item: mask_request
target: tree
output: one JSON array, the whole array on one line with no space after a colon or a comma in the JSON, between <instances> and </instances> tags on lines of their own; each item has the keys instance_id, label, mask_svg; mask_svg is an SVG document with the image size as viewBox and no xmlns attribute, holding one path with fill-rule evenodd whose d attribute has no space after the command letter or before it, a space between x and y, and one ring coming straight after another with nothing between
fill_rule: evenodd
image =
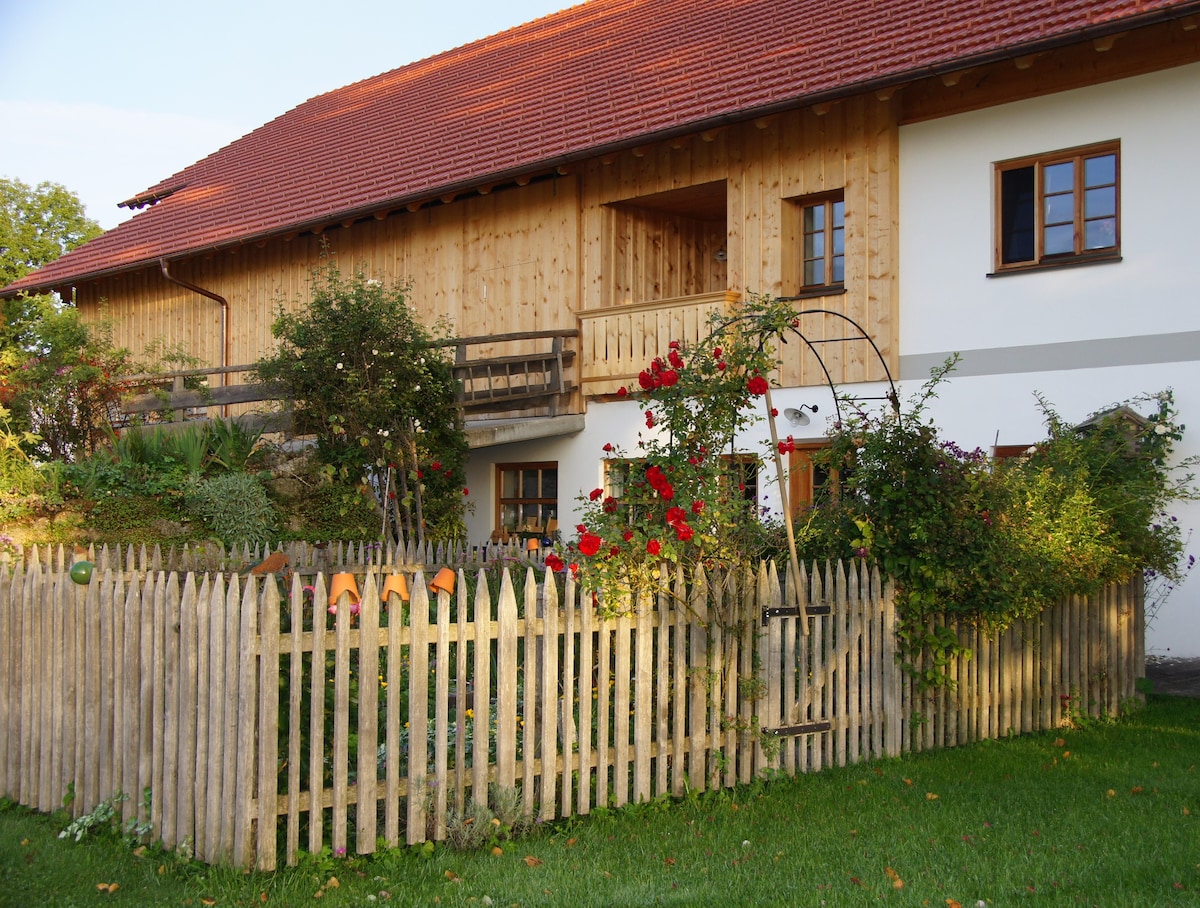
<instances>
[{"instance_id":1,"label":"tree","mask_svg":"<svg viewBox=\"0 0 1200 908\"><path fill-rule=\"evenodd\" d=\"M103 232L97 223L86 216L84 208L77 195L56 183L42 182L35 189L20 181L0 178L0 287L5 286L50 262Z\"/></svg>"},{"instance_id":2,"label":"tree","mask_svg":"<svg viewBox=\"0 0 1200 908\"><path fill-rule=\"evenodd\" d=\"M273 385L293 405L296 433L316 435L318 455L330 474L343 482L357 482L362 493L376 500L385 519L411 538L451 539L462 536L467 448L460 411L455 404L456 382L450 362L439 343L446 331L432 331L420 323L406 302L407 286L389 286L358 273L346 279L332 263L316 270L309 305L297 313L280 311L272 330L279 343L277 354L257 362L257 380Z\"/></svg>"}]
</instances>

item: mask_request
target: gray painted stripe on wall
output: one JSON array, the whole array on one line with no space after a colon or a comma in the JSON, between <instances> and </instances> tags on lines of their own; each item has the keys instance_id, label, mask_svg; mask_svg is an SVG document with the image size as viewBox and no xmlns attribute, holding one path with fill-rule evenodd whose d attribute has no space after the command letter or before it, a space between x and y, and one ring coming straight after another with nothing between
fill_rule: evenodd
<instances>
[{"instance_id":1,"label":"gray painted stripe on wall","mask_svg":"<svg viewBox=\"0 0 1200 908\"><path fill-rule=\"evenodd\" d=\"M1200 357L1200 330L1179 333L1147 335L961 351L960 361L954 373L958 376L977 376L1198 361ZM932 369L943 364L952 352L903 355L900 362L900 379L926 379Z\"/></svg>"}]
</instances>

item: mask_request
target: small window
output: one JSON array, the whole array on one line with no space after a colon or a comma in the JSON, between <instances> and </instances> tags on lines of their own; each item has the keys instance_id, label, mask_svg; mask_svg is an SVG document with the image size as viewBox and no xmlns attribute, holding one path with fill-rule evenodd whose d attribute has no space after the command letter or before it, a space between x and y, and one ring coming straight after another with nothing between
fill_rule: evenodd
<instances>
[{"instance_id":1,"label":"small window","mask_svg":"<svg viewBox=\"0 0 1200 908\"><path fill-rule=\"evenodd\" d=\"M844 281L845 261L845 213L843 196L840 194L816 200L800 199L801 211L802 249L803 253L801 285L802 292L820 288L841 287Z\"/></svg>"},{"instance_id":2,"label":"small window","mask_svg":"<svg viewBox=\"0 0 1200 908\"><path fill-rule=\"evenodd\" d=\"M498 464L496 468L498 496L496 535L506 537L516 534L547 535L557 528L558 489L557 462L534 462L532 463Z\"/></svg>"},{"instance_id":3,"label":"small window","mask_svg":"<svg viewBox=\"0 0 1200 908\"><path fill-rule=\"evenodd\" d=\"M1004 162L996 165L996 271L1003 271L1065 263L1117 258L1119 254L1119 146L1116 142Z\"/></svg>"}]
</instances>

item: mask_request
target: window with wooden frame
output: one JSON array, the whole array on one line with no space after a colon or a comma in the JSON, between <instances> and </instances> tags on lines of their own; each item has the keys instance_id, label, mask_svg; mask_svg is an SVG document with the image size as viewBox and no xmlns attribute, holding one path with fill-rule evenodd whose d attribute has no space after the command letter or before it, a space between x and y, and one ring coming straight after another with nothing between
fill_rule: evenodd
<instances>
[{"instance_id":1,"label":"window with wooden frame","mask_svg":"<svg viewBox=\"0 0 1200 908\"><path fill-rule=\"evenodd\" d=\"M558 506L558 462L531 462L527 463L504 463L496 465L497 510L496 515L496 535L501 538L517 535L551 535L557 528Z\"/></svg>"},{"instance_id":2,"label":"window with wooden frame","mask_svg":"<svg viewBox=\"0 0 1200 908\"><path fill-rule=\"evenodd\" d=\"M838 191L789 199L784 212L784 265L786 272L795 276L789 282L795 282L789 290L800 296L813 296L842 292L845 278L845 213L844 192Z\"/></svg>"},{"instance_id":3,"label":"window with wooden frame","mask_svg":"<svg viewBox=\"0 0 1200 908\"><path fill-rule=\"evenodd\" d=\"M995 165L995 271L1002 272L1048 266L1118 259L1120 250L1119 141L1002 162Z\"/></svg>"},{"instance_id":4,"label":"window with wooden frame","mask_svg":"<svg viewBox=\"0 0 1200 908\"><path fill-rule=\"evenodd\" d=\"M839 492L840 477L838 470L832 470L819 462L818 454L829 447L828 442L798 443L790 454L788 468L788 486L789 502L793 514L800 514L828 500L835 499Z\"/></svg>"},{"instance_id":5,"label":"window with wooden frame","mask_svg":"<svg viewBox=\"0 0 1200 908\"><path fill-rule=\"evenodd\" d=\"M760 460L756 455L751 454L721 455L721 461L729 467L728 480L737 483L739 494L752 507L756 505L758 497ZM624 498L630 482L639 477L644 469L644 459L607 459L604 463L604 495L620 502ZM630 514L631 523L638 515Z\"/></svg>"}]
</instances>

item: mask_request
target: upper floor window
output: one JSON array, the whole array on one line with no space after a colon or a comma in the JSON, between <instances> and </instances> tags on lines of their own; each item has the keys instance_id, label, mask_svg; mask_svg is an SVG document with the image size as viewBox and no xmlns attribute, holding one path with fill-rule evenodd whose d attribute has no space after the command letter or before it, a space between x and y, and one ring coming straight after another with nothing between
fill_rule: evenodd
<instances>
[{"instance_id":1,"label":"upper floor window","mask_svg":"<svg viewBox=\"0 0 1200 908\"><path fill-rule=\"evenodd\" d=\"M996 271L1012 270L1052 264L1115 258L1119 253L1119 143L1113 142L1003 162L996 165Z\"/></svg>"},{"instance_id":2,"label":"upper floor window","mask_svg":"<svg viewBox=\"0 0 1200 908\"><path fill-rule=\"evenodd\" d=\"M785 296L811 297L844 293L845 269L845 210L844 191L840 189L823 193L787 198L783 207L781 228L783 288Z\"/></svg>"},{"instance_id":3,"label":"upper floor window","mask_svg":"<svg viewBox=\"0 0 1200 908\"><path fill-rule=\"evenodd\" d=\"M845 205L843 195L839 194L814 201L801 200L802 213L803 257L802 290L807 290L826 287L839 287L844 283L845 260Z\"/></svg>"}]
</instances>

